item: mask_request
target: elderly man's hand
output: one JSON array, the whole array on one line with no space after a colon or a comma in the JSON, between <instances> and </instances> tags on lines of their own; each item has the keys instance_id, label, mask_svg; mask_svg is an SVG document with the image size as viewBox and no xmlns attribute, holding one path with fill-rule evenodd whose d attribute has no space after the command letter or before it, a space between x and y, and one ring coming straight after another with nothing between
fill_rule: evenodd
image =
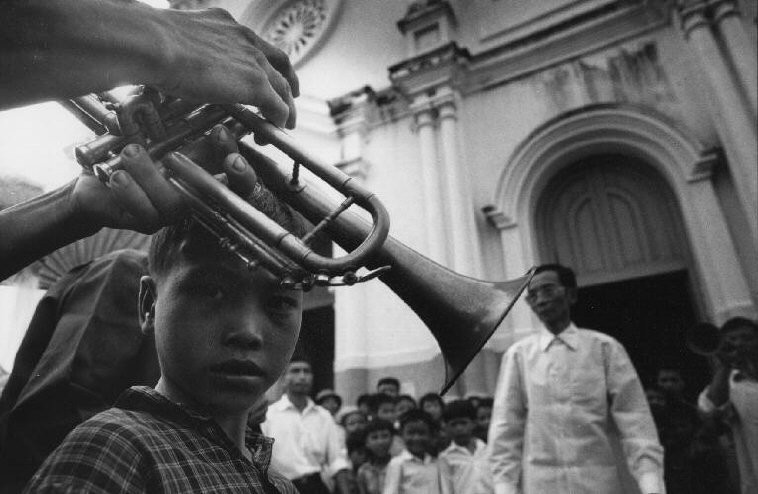
<instances>
[{"instance_id":1,"label":"elderly man's hand","mask_svg":"<svg viewBox=\"0 0 758 494\"><path fill-rule=\"evenodd\" d=\"M104 227L129 229L145 233L153 233L161 227L176 222L190 211L182 195L168 182L162 165L153 161L143 147L136 144L130 144L120 153L124 168L113 173L107 185L103 185L91 172L83 172L77 180L70 198L76 217L94 230ZM223 170L232 189L243 197L251 193L256 182L255 174L237 152L237 144L233 136L222 126L218 124L206 138L210 143L217 162L199 163L209 170Z\"/></svg>"},{"instance_id":2,"label":"elderly man's hand","mask_svg":"<svg viewBox=\"0 0 758 494\"><path fill-rule=\"evenodd\" d=\"M253 105L259 108L265 117L279 126L294 127L296 118L293 97L299 96L299 83L287 56L281 51L263 40L252 31L236 22L229 13L221 9L208 9L199 11L165 11L165 20L169 23L163 31L166 37L164 41L165 58L168 62L165 67L160 68L163 78L150 82L163 91L181 98L202 103L240 103Z\"/></svg>"}]
</instances>

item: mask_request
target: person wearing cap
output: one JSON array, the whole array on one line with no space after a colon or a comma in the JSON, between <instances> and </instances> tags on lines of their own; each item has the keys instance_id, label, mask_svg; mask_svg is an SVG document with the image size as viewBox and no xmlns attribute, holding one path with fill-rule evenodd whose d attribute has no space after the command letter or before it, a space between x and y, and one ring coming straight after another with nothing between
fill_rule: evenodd
<instances>
[{"instance_id":1,"label":"person wearing cap","mask_svg":"<svg viewBox=\"0 0 758 494\"><path fill-rule=\"evenodd\" d=\"M321 406L327 410L335 418L342 406L342 399L334 390L326 388L318 392L315 400L316 404Z\"/></svg>"}]
</instances>

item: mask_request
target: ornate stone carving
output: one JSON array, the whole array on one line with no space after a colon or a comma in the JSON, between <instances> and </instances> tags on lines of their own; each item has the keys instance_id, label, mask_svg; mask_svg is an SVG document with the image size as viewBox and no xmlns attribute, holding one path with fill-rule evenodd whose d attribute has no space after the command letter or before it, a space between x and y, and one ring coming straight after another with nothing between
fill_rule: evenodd
<instances>
[{"instance_id":1,"label":"ornate stone carving","mask_svg":"<svg viewBox=\"0 0 758 494\"><path fill-rule=\"evenodd\" d=\"M210 0L168 0L170 8L178 10L193 10L202 9L210 7Z\"/></svg>"},{"instance_id":2,"label":"ornate stone carving","mask_svg":"<svg viewBox=\"0 0 758 494\"><path fill-rule=\"evenodd\" d=\"M285 3L266 23L262 31L263 38L284 51L290 58L294 66L318 45L337 15L340 1L332 0L296 0Z\"/></svg>"}]
</instances>

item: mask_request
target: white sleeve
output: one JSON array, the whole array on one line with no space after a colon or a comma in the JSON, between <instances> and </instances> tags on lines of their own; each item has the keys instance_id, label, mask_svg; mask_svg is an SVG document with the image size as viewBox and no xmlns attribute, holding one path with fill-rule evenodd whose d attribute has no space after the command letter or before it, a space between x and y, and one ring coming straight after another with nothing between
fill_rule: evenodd
<instances>
[{"instance_id":1,"label":"white sleeve","mask_svg":"<svg viewBox=\"0 0 758 494\"><path fill-rule=\"evenodd\" d=\"M643 493L652 492L666 492L663 480L663 449L659 441L656 427L645 395L637 374L625 350L620 343L614 341L604 344L607 373L606 378L610 403L610 412L619 432L622 445L629 469Z\"/></svg>"},{"instance_id":2,"label":"white sleeve","mask_svg":"<svg viewBox=\"0 0 758 494\"><path fill-rule=\"evenodd\" d=\"M527 413L525 390L522 385L523 378L520 366L520 356L513 346L503 357L495 394L489 432L490 466L492 472L494 489L496 494L510 494L519 492L521 480L524 436Z\"/></svg>"}]
</instances>

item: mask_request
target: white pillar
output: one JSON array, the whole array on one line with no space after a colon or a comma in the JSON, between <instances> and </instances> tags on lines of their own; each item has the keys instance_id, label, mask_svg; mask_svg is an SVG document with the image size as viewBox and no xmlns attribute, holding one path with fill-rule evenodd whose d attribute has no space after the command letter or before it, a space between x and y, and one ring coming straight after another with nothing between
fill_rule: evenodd
<instances>
[{"instance_id":1,"label":"white pillar","mask_svg":"<svg viewBox=\"0 0 758 494\"><path fill-rule=\"evenodd\" d=\"M440 136L445 175L444 179L446 196L449 214L449 223L448 228L452 249L452 269L459 273L474 277L480 275L478 267L479 254L478 237L475 228L471 201L469 194L467 175L461 168L459 157L456 108L453 100L443 102L439 107Z\"/></svg>"},{"instance_id":2,"label":"white pillar","mask_svg":"<svg viewBox=\"0 0 758 494\"><path fill-rule=\"evenodd\" d=\"M713 20L715 27L720 33L740 82L751 107L753 118L758 114L758 68L756 47L749 39L742 21L740 13L733 0L711 0Z\"/></svg>"},{"instance_id":3,"label":"white pillar","mask_svg":"<svg viewBox=\"0 0 758 494\"><path fill-rule=\"evenodd\" d=\"M442 197L442 184L440 179L439 164L435 131L435 116L430 106L419 111L414 115L419 140L421 164L423 187L422 191L427 243L427 255L433 260L443 265L447 265L447 244Z\"/></svg>"},{"instance_id":4,"label":"white pillar","mask_svg":"<svg viewBox=\"0 0 758 494\"><path fill-rule=\"evenodd\" d=\"M695 215L694 221L687 222L692 226L690 231L693 254L696 259L702 286L711 305L710 309L713 321L719 325L731 317L740 316L754 318L758 315L752 301L750 292L744 275L741 271L736 250L727 227L727 224L708 173L691 179L688 192L692 198L690 204L694 206L693 210L684 213Z\"/></svg>"},{"instance_id":5,"label":"white pillar","mask_svg":"<svg viewBox=\"0 0 758 494\"><path fill-rule=\"evenodd\" d=\"M686 39L696 52L711 89L708 99L714 102L711 111L716 129L724 147L732 177L750 229L751 238L754 246L758 246L758 152L756 123L750 111L746 108L739 90L730 76L730 69L722 53L705 17L706 4L700 3L695 6L681 11L682 28Z\"/></svg>"}]
</instances>

